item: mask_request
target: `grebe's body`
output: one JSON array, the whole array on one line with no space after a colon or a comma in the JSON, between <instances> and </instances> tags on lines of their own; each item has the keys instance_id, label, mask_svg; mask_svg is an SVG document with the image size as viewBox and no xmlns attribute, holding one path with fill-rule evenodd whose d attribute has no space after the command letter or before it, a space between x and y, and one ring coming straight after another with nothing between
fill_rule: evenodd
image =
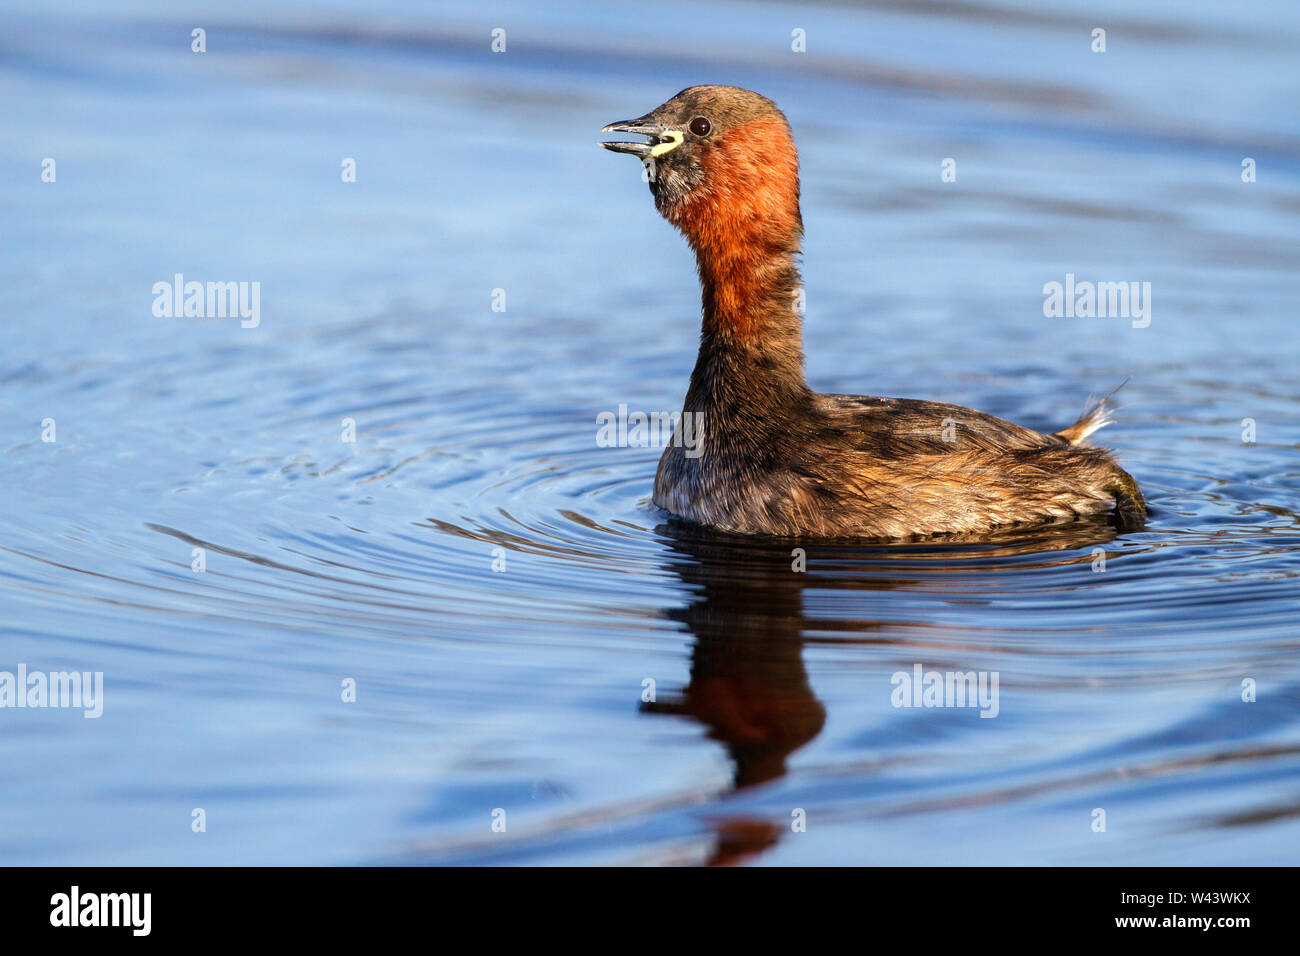
<instances>
[{"instance_id":1,"label":"grebe's body","mask_svg":"<svg viewBox=\"0 0 1300 956\"><path fill-rule=\"evenodd\" d=\"M804 379L797 263L802 233L796 151L785 118L772 101L744 89L708 86L690 88L642 118L606 126L606 131L642 134L650 141L605 143L606 148L635 154L646 163L658 211L682 231L695 251L704 296L701 347L683 407L703 426L703 443L696 451L673 445L664 452L655 482L654 503L680 516L727 531L788 536L897 538L939 534L968 534L1115 510L1124 527L1139 526L1146 512L1141 492L1106 450L1086 446L1087 435L1109 421L1101 402L1070 428L1046 435L968 408L936 402L814 393Z\"/></svg>"},{"instance_id":2,"label":"grebe's body","mask_svg":"<svg viewBox=\"0 0 1300 956\"><path fill-rule=\"evenodd\" d=\"M680 516L724 530L792 536L897 538L938 534L979 533L997 528L1117 510L1126 528L1141 524L1143 502L1135 483L1104 450L1072 443L1066 433L1044 434L963 407L936 402L809 393L787 408L789 418L727 400L701 402L704 439L700 457L688 457L680 447L668 447L661 460L654 488L654 503ZM1099 420L1100 412L1083 421L1084 430Z\"/></svg>"}]
</instances>

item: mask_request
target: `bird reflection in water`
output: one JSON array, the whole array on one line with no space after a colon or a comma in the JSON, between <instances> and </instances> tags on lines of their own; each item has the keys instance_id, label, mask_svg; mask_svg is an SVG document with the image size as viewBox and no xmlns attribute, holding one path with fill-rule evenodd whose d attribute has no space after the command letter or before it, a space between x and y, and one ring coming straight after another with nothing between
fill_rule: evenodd
<instances>
[{"instance_id":1,"label":"bird reflection in water","mask_svg":"<svg viewBox=\"0 0 1300 956\"><path fill-rule=\"evenodd\" d=\"M734 767L734 793L784 778L790 756L817 736L826 722L826 708L813 691L802 657L806 631L843 631L845 642L904 643L907 639L886 634L890 622L875 620L815 620L804 616L804 588L852 591L855 607L870 608L868 592L913 588L930 574L976 558L990 559L1099 546L1116 538L1116 529L1106 520L1088 520L1048 526L1034 531L905 545L814 544L733 536L674 521L656 529L670 547L669 566L693 595L687 604L671 614L694 636L689 681L680 691L640 705L644 713L681 716L701 723L709 736L723 744ZM716 841L706 861L709 866L743 863L775 845L791 828L791 820L733 815L713 821ZM797 571L795 548L804 548L807 570ZM1087 553L1048 560L1087 560ZM979 570L995 574L999 565L991 563ZM1035 565L1017 562L1018 571Z\"/></svg>"}]
</instances>

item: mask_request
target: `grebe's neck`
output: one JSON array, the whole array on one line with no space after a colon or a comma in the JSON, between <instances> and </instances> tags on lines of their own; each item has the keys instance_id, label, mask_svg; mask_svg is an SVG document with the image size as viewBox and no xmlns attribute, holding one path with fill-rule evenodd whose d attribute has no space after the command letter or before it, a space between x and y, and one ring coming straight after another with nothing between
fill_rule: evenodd
<instances>
[{"instance_id":1,"label":"grebe's neck","mask_svg":"<svg viewBox=\"0 0 1300 956\"><path fill-rule=\"evenodd\" d=\"M801 238L796 195L792 215L785 218L786 231L772 228L781 224L755 215L732 214L724 229L713 228L687 235L695 249L702 290L702 324L700 348L687 397L687 410L711 409L714 416L754 418L801 415L812 397L805 380L802 346L803 289L797 262Z\"/></svg>"},{"instance_id":2,"label":"grebe's neck","mask_svg":"<svg viewBox=\"0 0 1300 956\"><path fill-rule=\"evenodd\" d=\"M769 238L756 236L743 246L732 244L720 247L703 245L696 246L697 264L702 290L702 339L718 347L764 354L788 366L793 360L793 368L802 377L802 333L803 289L797 262L799 240L773 243Z\"/></svg>"},{"instance_id":3,"label":"grebe's neck","mask_svg":"<svg viewBox=\"0 0 1300 956\"><path fill-rule=\"evenodd\" d=\"M683 233L695 252L702 289L702 342L688 400L740 403L755 408L766 406L776 415L784 408L807 402L809 393L804 377L801 332L803 291L797 263L802 239L797 154L785 119L774 115L736 127L700 157L700 182L682 201L663 211Z\"/></svg>"},{"instance_id":4,"label":"grebe's neck","mask_svg":"<svg viewBox=\"0 0 1300 956\"><path fill-rule=\"evenodd\" d=\"M796 262L797 247L769 250L760 256L752 246L742 254L696 249L702 289L702 325L700 346L684 409L711 414L715 427L767 420L770 426L783 417L803 416L812 396L804 376L801 328L802 286ZM768 427L747 426L756 436Z\"/></svg>"}]
</instances>

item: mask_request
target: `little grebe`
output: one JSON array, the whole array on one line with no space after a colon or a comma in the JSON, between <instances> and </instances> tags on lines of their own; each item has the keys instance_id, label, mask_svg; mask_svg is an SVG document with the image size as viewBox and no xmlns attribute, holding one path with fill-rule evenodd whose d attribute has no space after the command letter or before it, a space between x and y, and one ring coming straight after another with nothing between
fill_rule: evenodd
<instances>
[{"instance_id":1,"label":"little grebe","mask_svg":"<svg viewBox=\"0 0 1300 956\"><path fill-rule=\"evenodd\" d=\"M1110 421L1103 400L1069 428L1047 435L965 407L928 401L814 393L804 379L800 314L795 304L801 282L796 262L802 237L797 154L786 118L772 101L751 91L725 86L690 87L641 118L608 125L603 131L643 135L648 142L602 142L604 148L633 155L645 162L657 210L682 232L696 253L703 299L702 341L682 410L703 424L703 446L690 454L676 441L664 451L654 485L654 503L677 515L725 531L789 536L902 538L939 534L978 534L994 528L1115 511L1122 528L1140 527L1147 508L1135 482L1104 449L1087 447L1087 436Z\"/></svg>"}]
</instances>

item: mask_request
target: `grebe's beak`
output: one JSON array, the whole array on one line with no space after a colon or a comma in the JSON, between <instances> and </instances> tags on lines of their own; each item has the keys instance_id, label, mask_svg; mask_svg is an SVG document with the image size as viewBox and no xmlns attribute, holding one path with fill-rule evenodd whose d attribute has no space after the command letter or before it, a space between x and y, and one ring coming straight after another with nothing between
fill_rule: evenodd
<instances>
[{"instance_id":1,"label":"grebe's beak","mask_svg":"<svg viewBox=\"0 0 1300 956\"><path fill-rule=\"evenodd\" d=\"M603 128L602 132L628 133L647 137L650 142L618 141L603 142L599 144L610 151L632 154L644 160L662 156L681 145L684 140L684 134L677 130L668 129L660 124L642 119L612 123Z\"/></svg>"}]
</instances>

